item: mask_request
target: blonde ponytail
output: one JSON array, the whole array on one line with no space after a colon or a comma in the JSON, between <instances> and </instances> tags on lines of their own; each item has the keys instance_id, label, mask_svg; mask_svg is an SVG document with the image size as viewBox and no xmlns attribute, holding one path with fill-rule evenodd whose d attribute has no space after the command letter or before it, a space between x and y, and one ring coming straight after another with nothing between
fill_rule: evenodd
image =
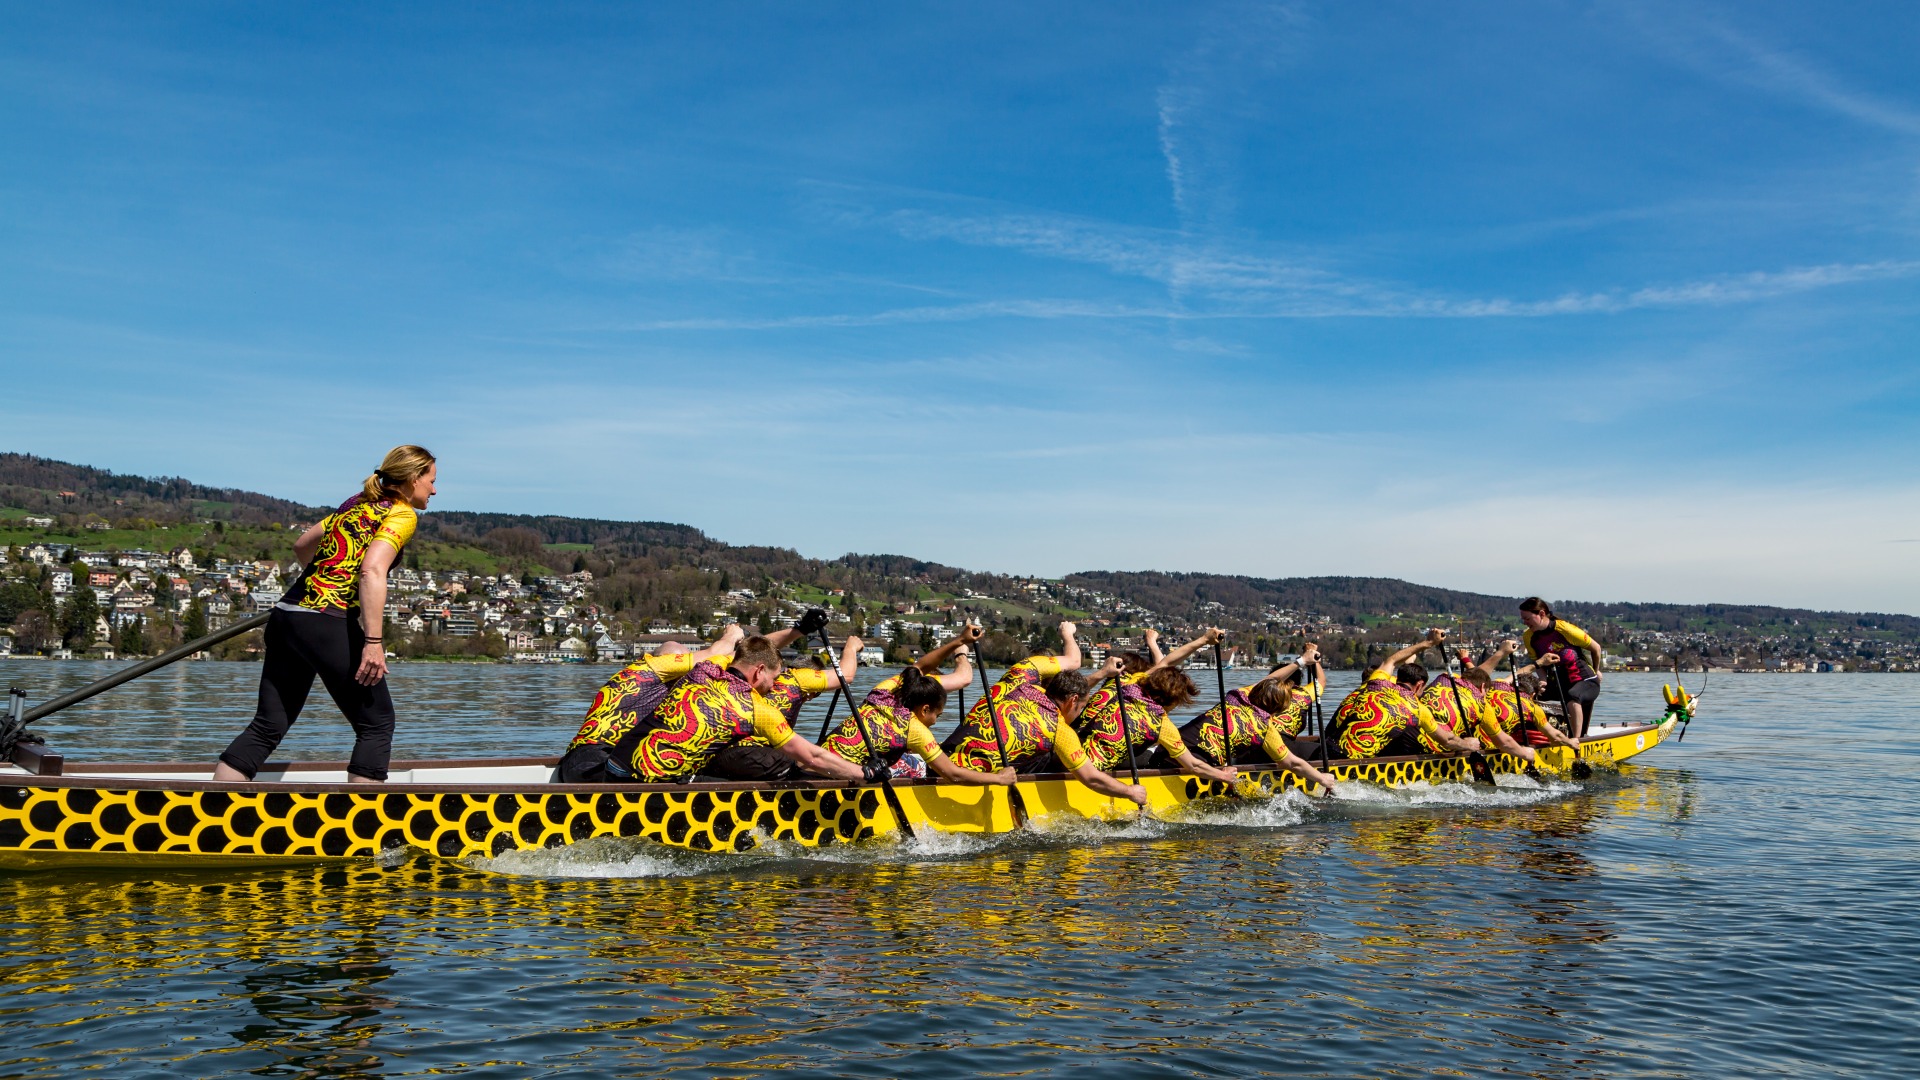
<instances>
[{"instance_id":1,"label":"blonde ponytail","mask_svg":"<svg viewBox=\"0 0 1920 1080\"><path fill-rule=\"evenodd\" d=\"M368 500L378 500L386 498L427 471L437 460L428 449L415 445L407 444L394 447L385 456L379 467L363 481L363 493Z\"/></svg>"}]
</instances>

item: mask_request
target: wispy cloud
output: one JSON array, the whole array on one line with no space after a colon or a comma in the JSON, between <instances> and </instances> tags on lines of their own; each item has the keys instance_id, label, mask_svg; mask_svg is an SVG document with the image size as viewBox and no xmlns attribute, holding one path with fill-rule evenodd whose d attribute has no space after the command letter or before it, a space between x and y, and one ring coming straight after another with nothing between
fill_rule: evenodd
<instances>
[{"instance_id":1,"label":"wispy cloud","mask_svg":"<svg viewBox=\"0 0 1920 1080\"><path fill-rule=\"evenodd\" d=\"M1680 64L1722 80L1758 88L1868 125L1909 136L1920 135L1920 110L1853 86L1801 56L1766 43L1752 35L1716 19L1690 18L1675 4L1646 5L1629 4L1622 9L1645 37Z\"/></svg>"},{"instance_id":2,"label":"wispy cloud","mask_svg":"<svg viewBox=\"0 0 1920 1080\"><path fill-rule=\"evenodd\" d=\"M641 321L608 328L618 332L799 330L974 321L992 319L1159 320L1187 322L1278 319L1354 318L1535 318L1614 314L1643 309L1731 305L1852 283L1920 276L1920 261L1887 261L1863 264L1837 264L1734 275L1632 289L1567 294L1541 301L1504 298L1466 299L1397 295L1369 287L1348 285L1327 288L1324 295L1274 295L1264 304L1252 297L1206 310L1168 305L1124 305L1065 299L997 300L952 305L907 307L870 312L764 317L718 317Z\"/></svg>"}]
</instances>

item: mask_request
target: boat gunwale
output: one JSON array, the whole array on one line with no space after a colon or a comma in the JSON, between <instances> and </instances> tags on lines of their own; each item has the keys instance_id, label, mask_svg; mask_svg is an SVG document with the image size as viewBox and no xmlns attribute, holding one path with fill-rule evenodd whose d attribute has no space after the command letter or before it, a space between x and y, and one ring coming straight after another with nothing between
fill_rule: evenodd
<instances>
[{"instance_id":1,"label":"boat gunwale","mask_svg":"<svg viewBox=\"0 0 1920 1080\"><path fill-rule=\"evenodd\" d=\"M310 781L260 781L240 782L99 775L103 770L202 772L210 768L203 763L118 761L69 762L66 771L58 775L0 774L0 787L77 787L107 789L235 792L344 793L363 795L400 794L626 794L804 790L855 790L880 786L824 779L801 779L778 781L692 781L685 783L500 783L420 782L370 783ZM556 767L559 757L534 758L426 759L395 761L389 765L395 771L438 768ZM1402 755L1330 760L1327 767L1464 759L1464 752L1433 755ZM286 772L346 771L347 761L268 763L262 769ZM1608 729L1600 741L1657 730L1663 725L1643 723ZM1076 779L1072 772L1019 774L1020 783ZM952 783L932 776L916 779L898 778L891 781L895 786L912 788ZM1282 769L1277 762L1261 762L1237 766L1241 772L1268 772ZM1140 769L1142 778L1185 775L1178 769Z\"/></svg>"}]
</instances>

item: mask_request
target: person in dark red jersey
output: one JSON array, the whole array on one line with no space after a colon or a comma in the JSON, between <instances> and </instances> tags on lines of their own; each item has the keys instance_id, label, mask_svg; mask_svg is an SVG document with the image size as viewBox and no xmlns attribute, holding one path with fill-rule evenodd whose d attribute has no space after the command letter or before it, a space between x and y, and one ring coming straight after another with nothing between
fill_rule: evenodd
<instances>
[{"instance_id":1,"label":"person in dark red jersey","mask_svg":"<svg viewBox=\"0 0 1920 1080\"><path fill-rule=\"evenodd\" d=\"M1540 597L1529 597L1518 606L1526 629L1524 640L1545 683L1540 699L1560 701L1565 709L1569 734L1575 739L1584 738L1599 693L1604 651L1596 641L1582 629L1555 616L1550 606Z\"/></svg>"}]
</instances>

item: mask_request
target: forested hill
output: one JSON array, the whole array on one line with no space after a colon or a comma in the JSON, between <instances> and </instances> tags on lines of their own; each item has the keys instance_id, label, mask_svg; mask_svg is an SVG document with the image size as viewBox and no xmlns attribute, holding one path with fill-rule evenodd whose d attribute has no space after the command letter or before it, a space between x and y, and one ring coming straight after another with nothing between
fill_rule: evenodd
<instances>
[{"instance_id":1,"label":"forested hill","mask_svg":"<svg viewBox=\"0 0 1920 1080\"><path fill-rule=\"evenodd\" d=\"M1167 614L1198 620L1216 602L1231 612L1254 612L1266 607L1317 612L1348 624L1398 616L1440 615L1472 620L1511 620L1520 597L1481 594L1421 585L1397 579L1335 576L1268 579L1194 573L1140 572L1081 572L1067 576L1067 583L1120 595ZM1577 623L1595 627L1611 624L1671 633L1739 630L1759 634L1791 634L1809 627L1847 627L1888 632L1920 641L1920 617L1892 614L1836 612L1751 605L1714 604L1696 605L1552 600L1556 613Z\"/></svg>"},{"instance_id":2,"label":"forested hill","mask_svg":"<svg viewBox=\"0 0 1920 1080\"><path fill-rule=\"evenodd\" d=\"M1223 625L1258 652L1280 651L1310 637L1327 641L1346 662L1357 663L1436 624L1484 638L1513 631L1517 598L1458 591L1388 578L1326 577L1271 579L1196 573L1087 571L1052 582L988 574L892 554L813 559L787 548L732 545L683 524L436 510L425 514L406 558L410 568L476 576L515 575L523 580L590 573L589 601L616 637L663 624L701 627L723 609L762 624L801 603L832 602L864 628L976 617L1005 632L1007 650L1045 642L1055 619L1072 616L1087 626L1093 639L1126 640L1143 625L1178 634L1201 625ZM286 561L297 527L317 520L327 509L247 491L207 487L185 479L129 476L23 454L0 454L0 545L18 550L42 540L77 552L190 549L202 567L221 559ZM1786 658L1901 670L1920 665L1920 618L1755 606L1580 602L1552 598L1558 610L1625 655L1651 658L1683 650L1741 663ZM0 625L31 604L23 591L15 604L0 604Z\"/></svg>"},{"instance_id":3,"label":"forested hill","mask_svg":"<svg viewBox=\"0 0 1920 1080\"><path fill-rule=\"evenodd\" d=\"M149 478L112 472L19 453L0 453L0 506L56 516L95 517L115 523L136 517L164 523L198 517L252 525L311 518L314 509L283 499L241 490L206 487L181 478Z\"/></svg>"}]
</instances>

